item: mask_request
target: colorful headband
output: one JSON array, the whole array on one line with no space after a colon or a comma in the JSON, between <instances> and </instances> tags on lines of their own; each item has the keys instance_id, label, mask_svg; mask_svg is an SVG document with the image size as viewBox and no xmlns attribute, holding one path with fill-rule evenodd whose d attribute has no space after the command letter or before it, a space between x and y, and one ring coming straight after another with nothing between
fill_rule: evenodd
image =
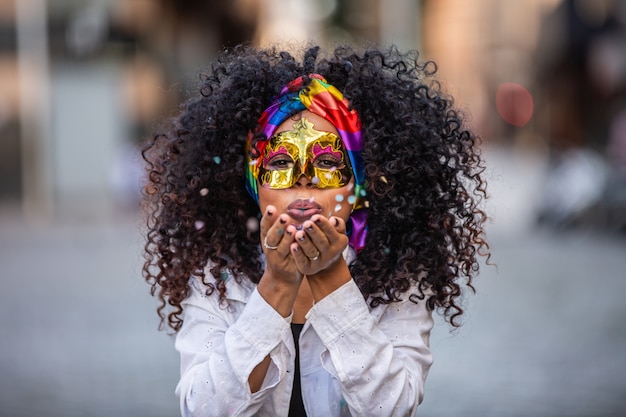
<instances>
[{"instance_id":1,"label":"colorful headband","mask_svg":"<svg viewBox=\"0 0 626 417\"><path fill-rule=\"evenodd\" d=\"M330 84L319 74L311 74L307 77L310 81L309 85L304 85L305 77L299 77L283 87L279 95L263 113L258 121L259 127L266 138L270 138L274 133L279 125L294 114L307 110L324 118L334 125L340 136L348 153L355 180L354 194L356 198L353 206L353 210L350 216L348 228L351 246L357 251L364 247L367 227L367 214L364 202L365 192L365 180L364 167L361 155L363 143L361 130L361 122L355 110L350 108L349 103L340 91ZM246 175L246 187L250 195L258 202L257 178L263 152L268 140L255 142L257 158L253 158L251 152L251 134L247 144L248 156L248 167Z\"/></svg>"}]
</instances>

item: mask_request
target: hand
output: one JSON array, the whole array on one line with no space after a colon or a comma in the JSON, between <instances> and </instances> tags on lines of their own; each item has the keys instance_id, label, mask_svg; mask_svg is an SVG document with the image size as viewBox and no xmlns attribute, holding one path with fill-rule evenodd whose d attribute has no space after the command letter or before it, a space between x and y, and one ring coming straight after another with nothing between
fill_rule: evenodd
<instances>
[{"instance_id":1,"label":"hand","mask_svg":"<svg viewBox=\"0 0 626 417\"><path fill-rule=\"evenodd\" d=\"M302 230L298 230L295 234L295 241L290 244L290 249L297 268L300 273L309 277L331 268L336 264L338 260L343 260L342 253L348 244L348 238L346 235L346 226L344 220L338 217L334 217L326 218L320 215L315 215L309 220L305 221L302 225Z\"/></svg>"},{"instance_id":2,"label":"hand","mask_svg":"<svg viewBox=\"0 0 626 417\"><path fill-rule=\"evenodd\" d=\"M272 205L268 205L260 223L260 234L262 246L266 261L266 273L270 274L272 279L287 284L295 284L299 286L302 279L302 274L298 269L294 260L290 252L290 245L294 242L296 230L294 226L289 223L291 219L285 214L278 215L276 208Z\"/></svg>"}]
</instances>

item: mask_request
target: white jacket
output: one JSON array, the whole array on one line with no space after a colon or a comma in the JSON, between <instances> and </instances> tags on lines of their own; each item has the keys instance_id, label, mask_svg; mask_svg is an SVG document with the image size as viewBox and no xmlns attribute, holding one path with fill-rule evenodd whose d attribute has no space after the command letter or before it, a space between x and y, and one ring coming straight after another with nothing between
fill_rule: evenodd
<instances>
[{"instance_id":1,"label":"white jacket","mask_svg":"<svg viewBox=\"0 0 626 417\"><path fill-rule=\"evenodd\" d=\"M309 312L299 340L302 395L308 417L355 416L415 416L418 404L422 401L424 383L432 361L429 345L429 335L434 321L423 300L416 304L408 300L408 294L404 295L402 302L370 308L353 280L313 305ZM287 416L293 383L295 348L290 324L291 317L283 318L258 293L255 285L247 280L238 285L231 276L227 281L227 305L220 305L217 294L205 295L206 287L197 279L191 278L191 292L184 302L184 323L176 338L176 348L181 354L181 378L176 389L180 402L182 416ZM272 362L259 392L251 393L248 383L249 374L269 354Z\"/></svg>"}]
</instances>

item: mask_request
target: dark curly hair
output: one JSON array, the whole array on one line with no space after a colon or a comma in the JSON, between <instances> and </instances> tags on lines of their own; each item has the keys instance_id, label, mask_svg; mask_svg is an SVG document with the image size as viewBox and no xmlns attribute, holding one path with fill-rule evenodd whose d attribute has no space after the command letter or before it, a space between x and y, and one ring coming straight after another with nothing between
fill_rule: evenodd
<instances>
[{"instance_id":1,"label":"dark curly hair","mask_svg":"<svg viewBox=\"0 0 626 417\"><path fill-rule=\"evenodd\" d=\"M182 111L162 133L155 135L142 151L147 165L147 181L144 192L148 227L143 275L161 302L157 310L163 326L165 322L175 331L179 330L183 320L181 303L187 295L190 275L198 277L223 300L225 295L224 277L231 273L238 282L246 278L257 284L262 274L258 229L248 225L260 217L259 207L245 191L246 138L254 130L260 115L285 84L299 76L315 73L321 74L343 93L360 115L364 140L362 155L367 179L368 231L366 244L349 268L355 281L372 306L396 302L417 282L418 293L406 295L414 302L425 302L429 310L439 309L453 327L458 327L463 310L460 304L464 286L473 291L472 281L479 268L479 255L490 256L483 228L487 216L479 206L486 196L486 184L482 176L484 164L479 151L479 138L465 127L463 116L433 77L437 70L435 62L420 62L417 51L403 53L392 47L385 50L370 48L360 51L350 47L337 47L328 57L320 57L320 47L306 47L301 63L290 53L279 50L240 46L221 53L207 73L201 76L200 94L186 103ZM212 277L206 277L205 268L209 263Z\"/></svg>"}]
</instances>

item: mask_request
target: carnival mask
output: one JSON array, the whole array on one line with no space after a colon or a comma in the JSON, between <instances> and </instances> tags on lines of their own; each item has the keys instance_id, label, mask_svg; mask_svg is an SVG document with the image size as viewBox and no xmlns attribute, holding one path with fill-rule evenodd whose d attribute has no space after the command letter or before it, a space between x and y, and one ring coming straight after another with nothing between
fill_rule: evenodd
<instances>
[{"instance_id":1,"label":"carnival mask","mask_svg":"<svg viewBox=\"0 0 626 417\"><path fill-rule=\"evenodd\" d=\"M299 179L301 175L305 175L317 188L339 188L347 185L352 177L352 170L350 166L350 161L341 138L333 133L315 130L313 124L303 116L301 119L293 125L293 130L284 131L274 135L270 138L263 152L258 178L260 184L271 189L286 189L292 187Z\"/></svg>"}]
</instances>

